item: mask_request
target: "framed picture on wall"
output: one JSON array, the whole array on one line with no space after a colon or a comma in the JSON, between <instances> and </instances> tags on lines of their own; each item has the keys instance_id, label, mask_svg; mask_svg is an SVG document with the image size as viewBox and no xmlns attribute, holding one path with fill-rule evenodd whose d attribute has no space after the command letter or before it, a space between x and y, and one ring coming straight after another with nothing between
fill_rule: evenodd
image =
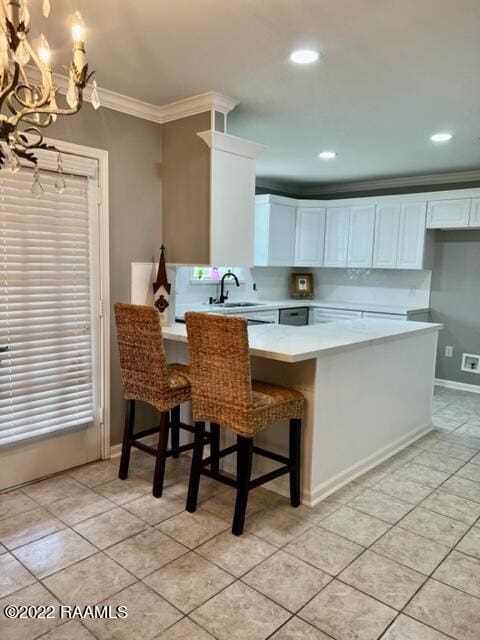
<instances>
[{"instance_id":1,"label":"framed picture on wall","mask_svg":"<svg viewBox=\"0 0 480 640\"><path fill-rule=\"evenodd\" d=\"M291 283L292 297L297 298L314 298L313 277L312 273L293 273L291 276Z\"/></svg>"}]
</instances>

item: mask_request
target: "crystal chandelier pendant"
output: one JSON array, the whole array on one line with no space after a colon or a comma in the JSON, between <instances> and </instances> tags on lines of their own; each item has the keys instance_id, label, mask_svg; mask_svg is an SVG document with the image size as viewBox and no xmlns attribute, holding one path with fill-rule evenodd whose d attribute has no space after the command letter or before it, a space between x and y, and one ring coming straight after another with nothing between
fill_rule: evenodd
<instances>
[{"instance_id":1,"label":"crystal chandelier pendant","mask_svg":"<svg viewBox=\"0 0 480 640\"><path fill-rule=\"evenodd\" d=\"M74 82L72 78L71 79L70 77L68 90L66 96L66 100L68 104L72 109L76 108L78 104L78 100L77 89Z\"/></svg>"},{"instance_id":2,"label":"crystal chandelier pendant","mask_svg":"<svg viewBox=\"0 0 480 640\"><path fill-rule=\"evenodd\" d=\"M101 105L99 97L97 84L96 80L93 80L92 84L91 103L94 109L97 110Z\"/></svg>"},{"instance_id":3,"label":"crystal chandelier pendant","mask_svg":"<svg viewBox=\"0 0 480 640\"><path fill-rule=\"evenodd\" d=\"M31 188L31 192L34 196L34 197L38 199L41 198L44 193L44 189L40 182L39 175L38 167L35 167L34 172L34 178L33 183Z\"/></svg>"},{"instance_id":4,"label":"crystal chandelier pendant","mask_svg":"<svg viewBox=\"0 0 480 640\"><path fill-rule=\"evenodd\" d=\"M25 40L21 40L16 50L14 55L16 62L22 66L24 66L29 62L30 58L30 54L25 43Z\"/></svg>"},{"instance_id":5,"label":"crystal chandelier pendant","mask_svg":"<svg viewBox=\"0 0 480 640\"><path fill-rule=\"evenodd\" d=\"M14 152L12 152L11 161L10 159L9 165L11 172L15 174L16 173L21 169L21 164L18 158Z\"/></svg>"},{"instance_id":6,"label":"crystal chandelier pendant","mask_svg":"<svg viewBox=\"0 0 480 640\"><path fill-rule=\"evenodd\" d=\"M59 174L56 179L54 185L56 191L60 194L61 194L65 191L66 187L66 183L63 177L63 175Z\"/></svg>"},{"instance_id":7,"label":"crystal chandelier pendant","mask_svg":"<svg viewBox=\"0 0 480 640\"><path fill-rule=\"evenodd\" d=\"M43 0L42 12L43 12L44 17L48 18L48 17L50 13L51 6L49 0Z\"/></svg>"},{"instance_id":8,"label":"crystal chandelier pendant","mask_svg":"<svg viewBox=\"0 0 480 640\"><path fill-rule=\"evenodd\" d=\"M60 194L64 192L66 188L66 184L65 180L63 176L63 164L60 152L57 159L57 166L58 174L56 179L54 183L54 187L56 191Z\"/></svg>"}]
</instances>

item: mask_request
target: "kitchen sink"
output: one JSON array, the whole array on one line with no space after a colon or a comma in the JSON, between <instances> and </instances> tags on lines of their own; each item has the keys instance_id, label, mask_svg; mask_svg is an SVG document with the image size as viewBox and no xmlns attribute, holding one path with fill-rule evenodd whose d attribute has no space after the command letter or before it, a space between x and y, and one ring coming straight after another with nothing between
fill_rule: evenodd
<instances>
[{"instance_id":1,"label":"kitchen sink","mask_svg":"<svg viewBox=\"0 0 480 640\"><path fill-rule=\"evenodd\" d=\"M215 304L214 306L220 306L226 308L247 307L263 306L262 305L261 303L247 302L243 301L237 302L232 302L234 301L230 302L227 302Z\"/></svg>"}]
</instances>

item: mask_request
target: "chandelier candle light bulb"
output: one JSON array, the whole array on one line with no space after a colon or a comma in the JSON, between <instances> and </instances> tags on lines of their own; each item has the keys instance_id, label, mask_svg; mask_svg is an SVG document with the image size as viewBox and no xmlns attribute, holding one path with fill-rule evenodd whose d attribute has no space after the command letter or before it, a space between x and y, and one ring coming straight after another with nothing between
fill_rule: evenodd
<instances>
[{"instance_id":1,"label":"chandelier candle light bulb","mask_svg":"<svg viewBox=\"0 0 480 640\"><path fill-rule=\"evenodd\" d=\"M74 43L74 63L78 70L82 69L84 65L85 53L84 45L85 35L85 25L82 17L80 13L76 11L72 25L71 30Z\"/></svg>"}]
</instances>

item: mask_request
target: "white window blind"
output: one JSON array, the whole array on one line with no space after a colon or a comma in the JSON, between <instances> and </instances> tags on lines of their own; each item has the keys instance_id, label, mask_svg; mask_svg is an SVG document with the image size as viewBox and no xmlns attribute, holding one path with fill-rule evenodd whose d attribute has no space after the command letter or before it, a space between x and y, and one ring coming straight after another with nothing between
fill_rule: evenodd
<instances>
[{"instance_id":1,"label":"white window blind","mask_svg":"<svg viewBox=\"0 0 480 640\"><path fill-rule=\"evenodd\" d=\"M49 171L40 171L40 179L46 193L38 200L31 194L32 170L23 168L16 175L4 169L0 171L0 347L8 347L8 351L0 354L0 445L92 422L94 412L94 393L92 377L92 303L90 269L90 246L88 176L64 174L66 189L60 195L54 188L56 174Z\"/></svg>"}]
</instances>

